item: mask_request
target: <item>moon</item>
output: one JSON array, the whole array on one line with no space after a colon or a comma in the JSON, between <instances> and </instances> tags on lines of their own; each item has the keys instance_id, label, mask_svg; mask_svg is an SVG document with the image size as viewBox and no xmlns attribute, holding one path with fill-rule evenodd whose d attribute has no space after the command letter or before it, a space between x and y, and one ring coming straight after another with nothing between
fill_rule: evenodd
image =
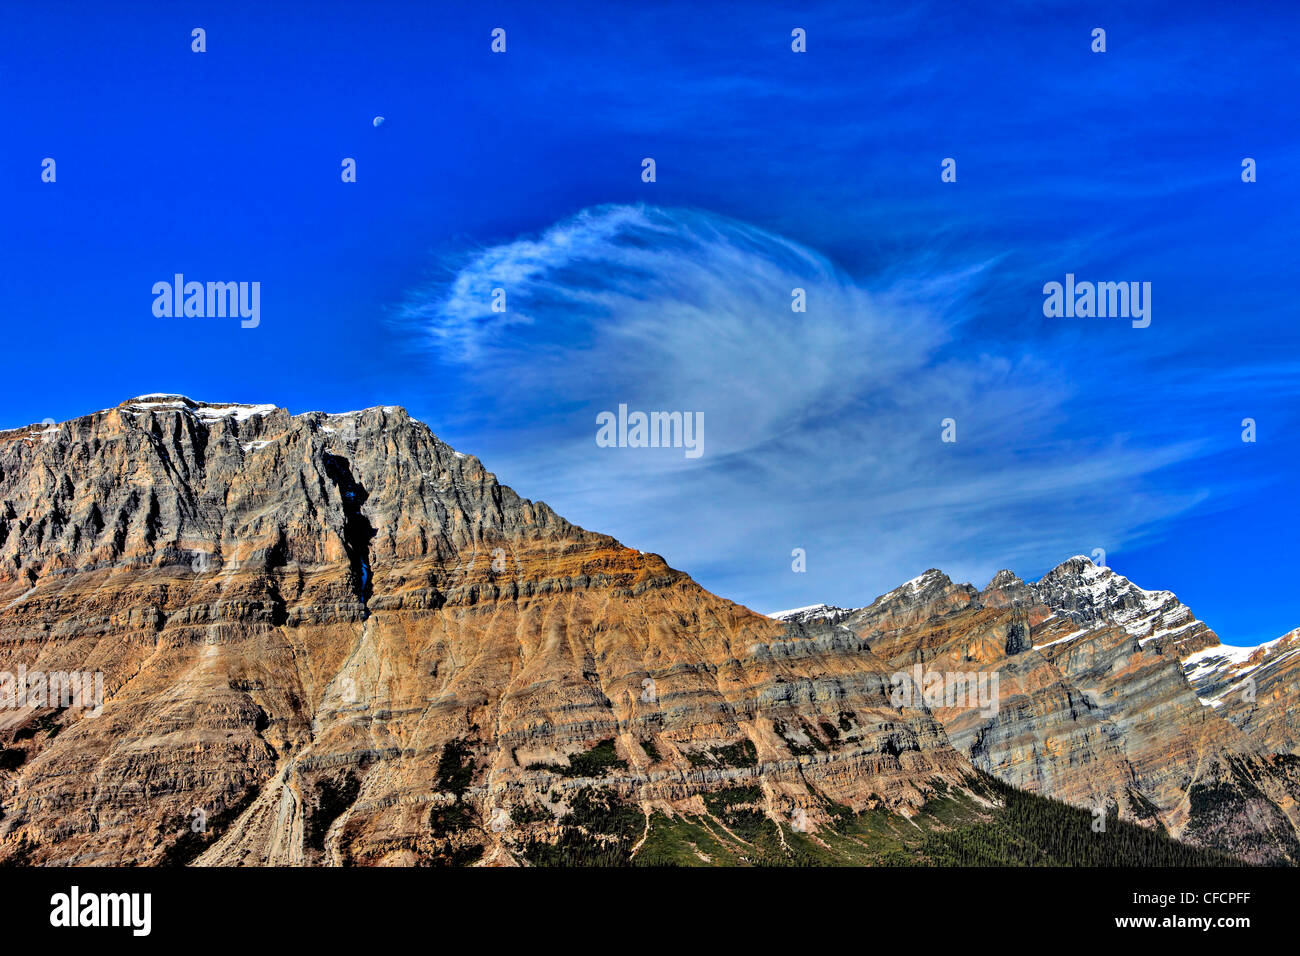
<instances>
[{"instance_id":1,"label":"moon","mask_svg":"<svg viewBox=\"0 0 1300 956\"><path fill-rule=\"evenodd\" d=\"M379 127L385 122L385 118L382 116L375 116L372 122L374 127Z\"/></svg>"}]
</instances>

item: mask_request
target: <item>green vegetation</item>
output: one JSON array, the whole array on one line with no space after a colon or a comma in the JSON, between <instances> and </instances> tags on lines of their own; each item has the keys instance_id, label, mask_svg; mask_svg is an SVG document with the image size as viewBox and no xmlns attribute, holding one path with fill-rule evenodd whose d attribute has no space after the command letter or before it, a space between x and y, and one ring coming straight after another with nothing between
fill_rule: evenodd
<instances>
[{"instance_id":1,"label":"green vegetation","mask_svg":"<svg viewBox=\"0 0 1300 956\"><path fill-rule=\"evenodd\" d=\"M464 801L463 796L473 780L475 767L469 747L464 741L456 740L444 744L436 773L436 789L454 794L454 800L448 804L436 804L431 808L428 823L432 835L437 838L446 838L458 831L477 825L477 818L474 809Z\"/></svg>"},{"instance_id":2,"label":"green vegetation","mask_svg":"<svg viewBox=\"0 0 1300 956\"><path fill-rule=\"evenodd\" d=\"M520 804L510 809L510 818L513 823L520 826L536 823L551 822L554 818L549 810L532 804Z\"/></svg>"},{"instance_id":3,"label":"green vegetation","mask_svg":"<svg viewBox=\"0 0 1300 956\"><path fill-rule=\"evenodd\" d=\"M438 769L433 780L438 790L452 795L451 803L433 805L429 810L429 834L434 840L432 847L421 848L420 855L420 866L468 866L481 859L485 852L478 833L478 811L465 800L465 792L474 781L474 759L472 751L464 740L448 740L438 757Z\"/></svg>"},{"instance_id":4,"label":"green vegetation","mask_svg":"<svg viewBox=\"0 0 1300 956\"><path fill-rule=\"evenodd\" d=\"M1237 758L1227 758L1229 771L1223 779L1211 782L1196 782L1188 792L1190 817L1184 836L1228 846L1235 852L1252 855L1268 852L1270 847L1281 845L1291 860L1300 859L1300 842L1276 805L1254 783L1250 768ZM1267 836L1259 831L1240 827L1238 821L1250 814L1262 823L1270 810L1275 814L1274 825L1266 827Z\"/></svg>"},{"instance_id":5,"label":"green vegetation","mask_svg":"<svg viewBox=\"0 0 1300 956\"><path fill-rule=\"evenodd\" d=\"M432 837L441 838L450 836L458 831L475 826L477 822L476 815L470 806L457 797L453 803L434 805L429 812L428 824Z\"/></svg>"},{"instance_id":6,"label":"green vegetation","mask_svg":"<svg viewBox=\"0 0 1300 956\"><path fill-rule=\"evenodd\" d=\"M474 774L473 760L467 744L460 739L444 744L440 757L436 777L437 789L452 792L458 796L464 793L472 782Z\"/></svg>"},{"instance_id":7,"label":"green vegetation","mask_svg":"<svg viewBox=\"0 0 1300 956\"><path fill-rule=\"evenodd\" d=\"M179 832L177 839L166 847L155 865L162 867L179 867L187 865L196 858L221 835L229 824L236 820L257 797L260 789L256 786L250 786L237 802L213 814L209 814L203 821L203 829L199 832L194 832L193 825L196 818L192 815L185 815L178 818L176 825Z\"/></svg>"},{"instance_id":8,"label":"green vegetation","mask_svg":"<svg viewBox=\"0 0 1300 956\"><path fill-rule=\"evenodd\" d=\"M617 757L614 739L610 738L601 741L585 753L570 757L569 766L550 764L531 764L525 769L548 771L564 777L600 777L615 769L627 771L627 762Z\"/></svg>"},{"instance_id":9,"label":"green vegetation","mask_svg":"<svg viewBox=\"0 0 1300 956\"><path fill-rule=\"evenodd\" d=\"M754 767L758 764L756 747L752 741L747 738L738 743L717 748L712 751L722 766L729 768L743 768Z\"/></svg>"},{"instance_id":10,"label":"green vegetation","mask_svg":"<svg viewBox=\"0 0 1300 956\"><path fill-rule=\"evenodd\" d=\"M1236 858L1178 843L1161 832L1108 817L1104 832L1094 832L1091 812L1015 789L985 774L959 789L932 780L934 795L910 820L880 807L859 813L819 796L816 832L798 832L789 820L778 823L767 816L763 789L755 785L727 789L704 795L706 814L670 816L657 812L651 816L648 835L633 857L626 850L640 839L644 819L635 809L615 807L611 791L583 791L590 795L563 820L566 836L553 848L530 844L527 856L536 865L738 866L1242 866Z\"/></svg>"},{"instance_id":11,"label":"green vegetation","mask_svg":"<svg viewBox=\"0 0 1300 956\"><path fill-rule=\"evenodd\" d=\"M1019 865L1096 867L1241 866L1241 861L1221 853L1202 850L1174 840L1161 831L1155 831L1111 816L1106 819L1104 832L1094 832L1094 816L1088 811L1021 791L991 777L983 777L983 783L1005 806L992 820L929 834L919 850L925 862L941 865Z\"/></svg>"},{"instance_id":12,"label":"green vegetation","mask_svg":"<svg viewBox=\"0 0 1300 956\"><path fill-rule=\"evenodd\" d=\"M320 852L324 850L324 841L330 826L356 799L360 791L360 780L354 773L348 773L338 782L327 778L316 781L314 796L306 808L306 816L304 838L307 847Z\"/></svg>"},{"instance_id":13,"label":"green vegetation","mask_svg":"<svg viewBox=\"0 0 1300 956\"><path fill-rule=\"evenodd\" d=\"M38 733L43 733L48 740L58 735L63 727L57 722L59 718L67 708L61 707L34 717L14 733L13 742L34 738Z\"/></svg>"},{"instance_id":14,"label":"green vegetation","mask_svg":"<svg viewBox=\"0 0 1300 956\"><path fill-rule=\"evenodd\" d=\"M419 848L419 865L431 867L456 867L472 865L481 858L485 849L480 840L478 810L465 800L465 794L472 783L476 772L473 753L465 740L452 740L443 745L435 778L437 790L453 795L451 802L434 804L429 811L428 824L433 843Z\"/></svg>"},{"instance_id":15,"label":"green vegetation","mask_svg":"<svg viewBox=\"0 0 1300 956\"><path fill-rule=\"evenodd\" d=\"M813 754L818 751L826 752L829 748L808 725L801 726L804 735L808 740L809 744L801 744L791 737L784 722L778 719L773 719L773 727L776 733L781 736L792 753L797 756L804 756Z\"/></svg>"},{"instance_id":16,"label":"green vegetation","mask_svg":"<svg viewBox=\"0 0 1300 956\"><path fill-rule=\"evenodd\" d=\"M26 751L20 748L0 748L0 770L10 771L15 770L23 765L27 759L27 755Z\"/></svg>"},{"instance_id":17,"label":"green vegetation","mask_svg":"<svg viewBox=\"0 0 1300 956\"><path fill-rule=\"evenodd\" d=\"M756 767L758 763L756 747L752 741L747 738L736 743L713 748L708 748L698 751L684 751L685 755L693 768L705 767L736 768L745 768Z\"/></svg>"},{"instance_id":18,"label":"green vegetation","mask_svg":"<svg viewBox=\"0 0 1300 956\"><path fill-rule=\"evenodd\" d=\"M814 791L812 804L774 821L769 814L769 797L757 780L703 794L703 812L672 816L655 811L647 822L643 811L610 786L583 786L567 798L558 838L541 839L554 817L545 803L524 802L510 809L512 822L521 829L515 851L534 866L1141 866L1243 866L1241 859L1172 840L1163 830L1120 821L1112 812L1098 833L1092 812L1021 791L983 773L958 786L937 778L927 783L928 801L909 818L888 809L874 795L859 813ZM473 754L464 740L444 745L437 769L437 789L454 798L429 810L432 846L415 847L425 865L467 865L483 854L477 811L464 799L475 773ZM339 782L318 782L307 815L307 845L320 850L330 823L355 799L359 783L350 775ZM1241 810L1254 791L1242 767L1241 780L1193 788L1190 795L1194 817L1213 822ZM599 778L626 768L610 738L571 758L568 766L530 765L566 778ZM754 742L743 740L687 754L696 766L751 768L759 765ZM203 850L229 815L210 818L207 836L182 835L168 857L185 863ZM829 721L801 728L820 747L854 727L850 715L840 713L837 728ZM1156 808L1135 797L1136 812L1154 821ZM660 759L653 739L640 742L650 759ZM552 808L564 799L558 790L548 794ZM778 721L775 729L789 742L788 729Z\"/></svg>"},{"instance_id":19,"label":"green vegetation","mask_svg":"<svg viewBox=\"0 0 1300 956\"><path fill-rule=\"evenodd\" d=\"M632 848L643 832L645 818L640 811L620 800L616 792L605 788L582 787L574 797L569 812L561 819L564 826L560 839L555 844L534 840L523 844L522 853L534 866L624 866L630 861Z\"/></svg>"},{"instance_id":20,"label":"green vegetation","mask_svg":"<svg viewBox=\"0 0 1300 956\"><path fill-rule=\"evenodd\" d=\"M469 866L481 859L485 850L483 845L475 843L468 844L445 844L439 847L434 853L421 858L419 865L430 867L460 867Z\"/></svg>"},{"instance_id":21,"label":"green vegetation","mask_svg":"<svg viewBox=\"0 0 1300 956\"><path fill-rule=\"evenodd\" d=\"M1160 819L1159 810L1154 804L1137 790L1130 787L1127 791L1135 816L1153 826L1160 832L1164 832L1164 826Z\"/></svg>"}]
</instances>

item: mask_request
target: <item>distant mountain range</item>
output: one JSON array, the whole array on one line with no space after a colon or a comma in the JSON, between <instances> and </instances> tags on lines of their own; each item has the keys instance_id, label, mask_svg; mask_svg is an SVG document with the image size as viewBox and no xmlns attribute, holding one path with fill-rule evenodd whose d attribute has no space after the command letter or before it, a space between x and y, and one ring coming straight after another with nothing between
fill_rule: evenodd
<instances>
[{"instance_id":1,"label":"distant mountain range","mask_svg":"<svg viewBox=\"0 0 1300 956\"><path fill-rule=\"evenodd\" d=\"M728 865L770 863L1162 865L1300 862L1300 759L1296 758L1299 630L1252 650L1226 646L1170 592L1146 590L1078 556L1030 584L1003 570L982 590L931 570L856 610L819 606L764 616L710 593L660 559L570 524L541 503L523 499L396 406L335 415L150 394L69 422L0 432L0 855L4 864L283 865L601 864ZM94 681L68 699L66 675L90 675Z\"/></svg>"}]
</instances>

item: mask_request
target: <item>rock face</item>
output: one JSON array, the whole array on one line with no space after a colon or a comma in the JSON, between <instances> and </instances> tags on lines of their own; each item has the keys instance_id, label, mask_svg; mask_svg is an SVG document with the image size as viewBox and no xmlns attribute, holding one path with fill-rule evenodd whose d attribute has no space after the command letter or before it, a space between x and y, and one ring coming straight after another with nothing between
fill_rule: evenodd
<instances>
[{"instance_id":1,"label":"rock face","mask_svg":"<svg viewBox=\"0 0 1300 956\"><path fill-rule=\"evenodd\" d=\"M1081 628L1102 625L1119 626L1138 639L1141 646L1180 657L1219 643L1218 637L1169 591L1146 591L1105 567L1099 567L1083 556L1075 556L1051 571L1030 588L1033 595L1060 616L1068 618Z\"/></svg>"},{"instance_id":2,"label":"rock face","mask_svg":"<svg viewBox=\"0 0 1300 956\"><path fill-rule=\"evenodd\" d=\"M824 604L818 604L806 607L775 612L769 616L776 620L795 625L802 625L820 622L837 623L850 615L852 611Z\"/></svg>"},{"instance_id":3,"label":"rock face","mask_svg":"<svg viewBox=\"0 0 1300 956\"><path fill-rule=\"evenodd\" d=\"M701 795L721 787L752 786L760 812L783 819L804 806L812 827L830 804L913 811L940 787L960 786L973 772L931 714L891 706L886 681L861 640L843 633L791 641L783 625L708 593L662 560L579 528L503 486L474 458L456 453L398 407L337 415L149 396L57 426L0 433L0 672L96 672L102 676L103 711L51 699L0 710L0 858L25 863L394 864L520 860L518 818L537 842L554 838L566 813L608 799L635 808L636 817L700 806Z\"/></svg>"},{"instance_id":4,"label":"rock face","mask_svg":"<svg viewBox=\"0 0 1300 956\"><path fill-rule=\"evenodd\" d=\"M996 679L997 708L938 695L925 706L943 725L949 740L979 768L1021 788L1156 827L1198 845L1220 849L1260 863L1299 862L1297 827L1296 693L1300 646L1295 633L1258 649L1229 649L1169 591L1147 591L1083 557L1074 557L1031 585L1004 570L981 592L932 570L861 609L838 617L835 625L858 637L894 673L913 671L942 678L958 673ZM1250 702L1237 692L1249 676L1260 691Z\"/></svg>"},{"instance_id":5,"label":"rock face","mask_svg":"<svg viewBox=\"0 0 1300 956\"><path fill-rule=\"evenodd\" d=\"M1206 647L1182 659L1185 675L1201 701L1272 752L1294 754L1300 751L1300 710L1295 703L1300 697L1300 628L1256 647L1235 647L1218 644Z\"/></svg>"},{"instance_id":6,"label":"rock face","mask_svg":"<svg viewBox=\"0 0 1300 956\"><path fill-rule=\"evenodd\" d=\"M1000 798L983 775L1259 862L1296 862L1295 634L1251 657L1234 656L1168 592L1148 592L1078 557L1031 585L1003 571L982 591L931 570L858 610L818 606L766 618L706 591L661 560L577 527L498 483L477 459L457 453L397 407L334 415L152 395L60 425L0 432L0 862L35 864L388 864L625 862L645 846L654 860L753 860L760 846L786 860L792 844L860 860L867 832L945 831L943 800L979 817ZM1249 677L1260 690L1249 708L1231 695Z\"/></svg>"}]
</instances>

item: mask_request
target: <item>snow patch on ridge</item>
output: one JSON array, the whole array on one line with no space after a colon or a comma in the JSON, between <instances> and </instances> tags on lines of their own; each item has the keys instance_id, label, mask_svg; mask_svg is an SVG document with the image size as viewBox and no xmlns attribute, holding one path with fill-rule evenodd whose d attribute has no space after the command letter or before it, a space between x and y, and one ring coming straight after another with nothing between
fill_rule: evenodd
<instances>
[{"instance_id":1,"label":"snow patch on ridge","mask_svg":"<svg viewBox=\"0 0 1300 956\"><path fill-rule=\"evenodd\" d=\"M788 623L806 623L818 620L826 620L834 624L853 611L826 604L815 604L809 606L773 612L765 616L776 620Z\"/></svg>"},{"instance_id":2,"label":"snow patch on ridge","mask_svg":"<svg viewBox=\"0 0 1300 956\"><path fill-rule=\"evenodd\" d=\"M174 410L185 411L208 423L225 418L232 418L241 422L256 416L271 414L278 408L273 404L218 403L200 402L176 393L151 393L126 400L117 407L134 415L156 410Z\"/></svg>"},{"instance_id":3,"label":"snow patch on ridge","mask_svg":"<svg viewBox=\"0 0 1300 956\"><path fill-rule=\"evenodd\" d=\"M832 606L822 603L796 608L773 612L765 616L779 620L783 620L790 617L816 611L819 612L833 609Z\"/></svg>"},{"instance_id":4,"label":"snow patch on ridge","mask_svg":"<svg viewBox=\"0 0 1300 956\"><path fill-rule=\"evenodd\" d=\"M923 590L930 582L947 577L942 572L936 569L929 569L916 577L905 582L881 597L878 601L905 595L912 596Z\"/></svg>"},{"instance_id":5,"label":"snow patch on ridge","mask_svg":"<svg viewBox=\"0 0 1300 956\"><path fill-rule=\"evenodd\" d=\"M236 421L244 421L255 416L270 414L276 410L277 406L270 404L260 405L240 405L218 406L205 405L196 410L195 414L206 421L213 421L228 417L234 417Z\"/></svg>"},{"instance_id":6,"label":"snow patch on ridge","mask_svg":"<svg viewBox=\"0 0 1300 956\"><path fill-rule=\"evenodd\" d=\"M1278 638L1252 646L1215 645L1189 655L1181 661L1185 677L1198 693L1198 699L1206 706L1219 707L1229 695L1237 691L1269 670L1294 659L1300 654L1300 646L1295 646L1295 639L1300 637L1300 628ZM1210 691L1209 696L1201 696L1201 691Z\"/></svg>"},{"instance_id":7,"label":"snow patch on ridge","mask_svg":"<svg viewBox=\"0 0 1300 956\"><path fill-rule=\"evenodd\" d=\"M1055 640L1039 645L1034 645L1034 649L1038 650L1071 641L1096 629L1090 628L1082 628Z\"/></svg>"}]
</instances>

